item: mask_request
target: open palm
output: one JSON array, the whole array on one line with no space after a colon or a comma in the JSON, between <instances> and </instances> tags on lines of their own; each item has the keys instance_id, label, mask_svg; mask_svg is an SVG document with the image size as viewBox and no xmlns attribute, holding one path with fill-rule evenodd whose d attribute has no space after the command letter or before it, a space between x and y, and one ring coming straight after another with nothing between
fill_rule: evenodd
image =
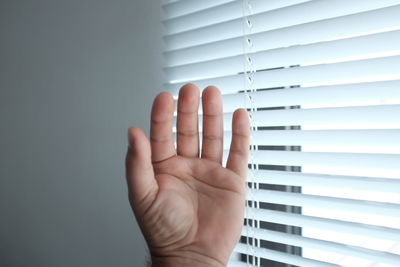
<instances>
[{"instance_id":1,"label":"open palm","mask_svg":"<svg viewBox=\"0 0 400 267\"><path fill-rule=\"evenodd\" d=\"M230 254L238 240L243 222L243 213L245 201L245 185L244 178L246 174L249 142L249 123L246 111L238 110L234 113L232 123L232 141L226 168L222 167L223 137L223 117L221 95L216 87L207 87L202 94L203 116L203 140L200 157L198 126L199 89L190 83L180 89L178 104L177 129L177 149L175 149L172 133L174 102L172 96L167 93L161 93L154 100L151 117L151 133L150 142L139 128L129 128L129 146L126 161L130 203L149 246L154 266L225 266Z\"/></svg>"}]
</instances>

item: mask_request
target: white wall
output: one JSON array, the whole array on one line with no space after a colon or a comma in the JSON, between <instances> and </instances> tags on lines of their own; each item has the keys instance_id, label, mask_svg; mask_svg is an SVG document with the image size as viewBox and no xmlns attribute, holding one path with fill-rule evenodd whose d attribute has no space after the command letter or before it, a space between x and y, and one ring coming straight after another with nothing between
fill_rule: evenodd
<instances>
[{"instance_id":1,"label":"white wall","mask_svg":"<svg viewBox=\"0 0 400 267\"><path fill-rule=\"evenodd\" d=\"M158 1L106 0L17 0L1 0L0 8L0 266L144 266L146 251L145 244L128 205L124 176L124 154L126 150L126 130L129 125L137 125L148 129L148 115L152 98L161 89L161 38L160 9Z\"/></svg>"}]
</instances>

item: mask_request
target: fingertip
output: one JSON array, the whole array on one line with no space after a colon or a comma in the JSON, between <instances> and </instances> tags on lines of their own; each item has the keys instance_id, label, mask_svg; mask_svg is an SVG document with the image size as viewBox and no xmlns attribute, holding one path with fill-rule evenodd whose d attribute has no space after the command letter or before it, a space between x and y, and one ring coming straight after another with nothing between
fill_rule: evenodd
<instances>
[{"instance_id":1,"label":"fingertip","mask_svg":"<svg viewBox=\"0 0 400 267\"><path fill-rule=\"evenodd\" d=\"M169 92L165 91L163 91L159 93L158 94L156 97L156 98L161 97L165 97L172 98L172 96Z\"/></svg>"},{"instance_id":2,"label":"fingertip","mask_svg":"<svg viewBox=\"0 0 400 267\"><path fill-rule=\"evenodd\" d=\"M250 131L250 121L248 113L245 109L238 109L233 113L232 126L232 130L238 132L242 135L249 135Z\"/></svg>"},{"instance_id":3,"label":"fingertip","mask_svg":"<svg viewBox=\"0 0 400 267\"><path fill-rule=\"evenodd\" d=\"M168 92L162 91L164 92L161 92L156 96L154 100L154 104L163 103L166 105L171 105L171 102L173 105L174 101L172 95Z\"/></svg>"},{"instance_id":4,"label":"fingertip","mask_svg":"<svg viewBox=\"0 0 400 267\"><path fill-rule=\"evenodd\" d=\"M194 84L192 83L188 83L184 85L180 88L179 94L180 93L185 93L187 91L195 91L199 92L199 88Z\"/></svg>"},{"instance_id":5,"label":"fingertip","mask_svg":"<svg viewBox=\"0 0 400 267\"><path fill-rule=\"evenodd\" d=\"M217 86L209 85L211 86L208 86L203 90L202 95L203 99L205 97L209 97L211 98L217 96L221 96L221 93Z\"/></svg>"},{"instance_id":6,"label":"fingertip","mask_svg":"<svg viewBox=\"0 0 400 267\"><path fill-rule=\"evenodd\" d=\"M197 95L201 94L199 89L196 85L191 83L187 83L180 88L179 93L179 97L181 97L181 95L186 95L188 93L193 93Z\"/></svg>"},{"instance_id":7,"label":"fingertip","mask_svg":"<svg viewBox=\"0 0 400 267\"><path fill-rule=\"evenodd\" d=\"M222 98L221 93L217 87L213 86L208 86L203 90L202 95L202 100L203 112L206 114L210 114L214 115L217 114L222 113Z\"/></svg>"},{"instance_id":8,"label":"fingertip","mask_svg":"<svg viewBox=\"0 0 400 267\"><path fill-rule=\"evenodd\" d=\"M131 127L129 128L128 129L128 150L132 153L137 154L133 152L135 152L141 150L147 146L148 146L148 140L145 134L140 128L136 127Z\"/></svg>"},{"instance_id":9,"label":"fingertip","mask_svg":"<svg viewBox=\"0 0 400 267\"><path fill-rule=\"evenodd\" d=\"M236 109L234 112L234 116L241 117L247 117L248 119L248 111L247 113L246 109L242 108L238 108L240 109Z\"/></svg>"},{"instance_id":10,"label":"fingertip","mask_svg":"<svg viewBox=\"0 0 400 267\"><path fill-rule=\"evenodd\" d=\"M173 98L171 94L167 92L162 92L158 94L154 100L152 107L151 117L153 121L160 122L164 122L170 120L172 118L174 110L174 102Z\"/></svg>"},{"instance_id":11,"label":"fingertip","mask_svg":"<svg viewBox=\"0 0 400 267\"><path fill-rule=\"evenodd\" d=\"M136 127L129 127L128 130L128 142L130 146L134 147L137 142L138 136L144 134L140 128Z\"/></svg>"},{"instance_id":12,"label":"fingertip","mask_svg":"<svg viewBox=\"0 0 400 267\"><path fill-rule=\"evenodd\" d=\"M182 103L186 106L192 107L196 107L198 104L199 99L200 95L200 91L198 87L194 84L188 83L181 87L179 93L178 104L180 104L180 108L182 108Z\"/></svg>"}]
</instances>

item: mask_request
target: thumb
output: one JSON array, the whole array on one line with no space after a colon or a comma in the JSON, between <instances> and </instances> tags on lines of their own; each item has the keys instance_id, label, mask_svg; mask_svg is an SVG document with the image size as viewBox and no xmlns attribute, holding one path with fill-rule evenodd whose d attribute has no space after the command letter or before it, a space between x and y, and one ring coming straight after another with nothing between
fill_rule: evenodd
<instances>
[{"instance_id":1,"label":"thumb","mask_svg":"<svg viewBox=\"0 0 400 267\"><path fill-rule=\"evenodd\" d=\"M158 189L158 185L155 179L151 158L151 151L150 142L143 132L143 131L135 127L131 127L128 131L128 138L129 144L126 159L126 176L130 203L135 214L140 216L151 204L156 196Z\"/></svg>"}]
</instances>

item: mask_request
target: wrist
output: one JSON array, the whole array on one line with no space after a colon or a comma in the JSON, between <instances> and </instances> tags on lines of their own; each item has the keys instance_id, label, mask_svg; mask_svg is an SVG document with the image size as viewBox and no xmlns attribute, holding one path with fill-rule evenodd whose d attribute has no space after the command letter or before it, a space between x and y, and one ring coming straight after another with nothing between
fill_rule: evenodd
<instances>
[{"instance_id":1,"label":"wrist","mask_svg":"<svg viewBox=\"0 0 400 267\"><path fill-rule=\"evenodd\" d=\"M151 266L154 267L185 267L189 266L194 267L224 267L227 265L215 259L208 257L200 255L189 255L191 256L182 255L182 256L160 257L152 257L152 262Z\"/></svg>"}]
</instances>

